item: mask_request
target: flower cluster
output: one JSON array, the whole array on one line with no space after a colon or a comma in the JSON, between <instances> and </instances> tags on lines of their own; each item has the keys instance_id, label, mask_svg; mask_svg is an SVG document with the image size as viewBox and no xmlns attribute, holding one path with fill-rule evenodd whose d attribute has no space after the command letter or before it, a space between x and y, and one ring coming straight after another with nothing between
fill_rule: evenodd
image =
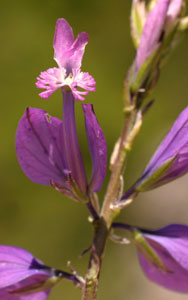
<instances>
[{"instance_id":1,"label":"flower cluster","mask_svg":"<svg viewBox=\"0 0 188 300\"><path fill-rule=\"evenodd\" d=\"M188 276L188 226L177 224L172 224L157 230L149 230L121 223L113 223L112 228L119 228L130 231L134 242L137 247L139 260L142 268L147 277L154 282L174 291L188 293L187 274ZM151 1L151 10L148 12L144 3L136 0L133 1L132 16L132 33L137 49L136 58L133 65L135 77L139 72L139 89L146 81L152 79L146 76L151 76L151 68L155 69L157 61L158 65L164 53L170 47L173 40L176 36L183 4L183 0L167 0ZM180 114L170 130L157 149L143 173L137 181L124 194L121 198L120 202L125 203L129 200L135 198L139 193L151 190L174 180L188 172L188 106ZM143 21L139 24L140 28L136 22L136 17ZM148 88L147 83L143 88Z\"/></svg>"},{"instance_id":2,"label":"flower cluster","mask_svg":"<svg viewBox=\"0 0 188 300\"><path fill-rule=\"evenodd\" d=\"M167 135L159 146L140 178L127 191L123 192L122 176L125 164L126 153L138 132L141 125L144 113L150 105L143 107L143 101L153 87L157 80L161 62L173 45L179 35L178 29L182 20L183 0L152 0L147 6L142 0L133 0L131 19L132 36L137 50L134 62L126 79L126 88L128 104L125 110L131 121L125 121L125 130L118 141L112 170L112 175L114 191L107 192L113 199L108 199L109 221L103 211L99 212L99 206L95 193L101 189L106 175L107 163L107 148L104 135L96 117L92 104L82 104L85 127L92 164L91 178L88 180L79 144L77 133L75 111L75 103L79 100L83 101L90 90L95 92L95 80L89 73L81 71L82 60L89 36L84 32L80 33L75 40L72 29L66 20L62 19L57 20L53 45L54 49L54 58L58 66L40 73L36 83L37 88L45 89L38 95L42 98L48 99L57 89L61 89L63 100L63 114L62 119L52 117L45 111L41 109L28 107L19 123L16 135L16 150L19 163L26 176L35 183L51 186L58 191L75 200L86 204L92 215L92 221L95 226L96 234L102 232L103 237L93 239L95 244L90 247L91 253L90 267L94 264L94 282L93 286L97 286L95 280L98 279L105 241L112 229L118 228L127 230L132 234L132 238L138 250L139 261L144 272L149 279L167 288L180 292L188 292L187 276L188 272L188 226L177 224L172 224L158 230L153 231L125 224L112 222L114 218L129 200L133 200L138 194L158 187L178 178L188 172L188 106L183 110ZM71 274L48 267L23 249L7 246L0 246L0 297L6 300L45 300L52 287L62 278L66 278L80 285L78 278ZM116 174L113 173L116 168Z\"/></svg>"}]
</instances>

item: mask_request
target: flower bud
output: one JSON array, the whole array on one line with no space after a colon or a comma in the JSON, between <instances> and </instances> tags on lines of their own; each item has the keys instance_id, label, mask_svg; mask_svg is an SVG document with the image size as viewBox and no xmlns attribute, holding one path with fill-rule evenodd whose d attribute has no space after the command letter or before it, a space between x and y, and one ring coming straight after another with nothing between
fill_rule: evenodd
<instances>
[{"instance_id":1,"label":"flower bud","mask_svg":"<svg viewBox=\"0 0 188 300\"><path fill-rule=\"evenodd\" d=\"M131 25L131 34L134 44L136 48L139 46L140 40L141 35L143 30L145 21L146 21L147 13L145 2L138 0L133 0L131 12L131 19L130 17Z\"/></svg>"},{"instance_id":2,"label":"flower bud","mask_svg":"<svg viewBox=\"0 0 188 300\"><path fill-rule=\"evenodd\" d=\"M178 19L178 18L181 12L183 1L184 0L172 0L169 6L166 18L165 30L168 31L172 29L175 24L176 26Z\"/></svg>"},{"instance_id":3,"label":"flower bud","mask_svg":"<svg viewBox=\"0 0 188 300\"><path fill-rule=\"evenodd\" d=\"M174 43L179 37L178 33L186 29L186 26L182 25L182 17L182 9L184 4L184 0L155 0L150 3L148 10L143 2L135 0L133 1L131 17L131 31L132 37L137 49L136 57L133 65L132 66L129 78L130 88L133 93L138 93L140 89L144 89L146 93L152 90L156 83L159 76L159 72L163 61L169 53Z\"/></svg>"}]
</instances>

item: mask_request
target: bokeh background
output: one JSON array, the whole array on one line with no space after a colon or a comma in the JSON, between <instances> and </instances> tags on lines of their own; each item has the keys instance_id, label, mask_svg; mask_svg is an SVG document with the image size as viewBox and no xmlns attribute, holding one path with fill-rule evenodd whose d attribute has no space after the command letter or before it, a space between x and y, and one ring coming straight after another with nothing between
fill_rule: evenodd
<instances>
[{"instance_id":1,"label":"bokeh background","mask_svg":"<svg viewBox=\"0 0 188 300\"><path fill-rule=\"evenodd\" d=\"M0 243L17 246L25 248L49 265L66 270L66 263L69 259L81 274L86 272L88 257L87 253L82 259L78 258L82 250L90 245L92 236L92 229L87 220L88 213L85 207L65 198L56 192L52 188L35 184L25 177L18 164L15 151L15 134L18 122L27 106L38 107L46 110L52 115L61 117L62 112L60 91L56 92L48 101L42 100L38 95L39 91L35 87L36 78L40 72L54 66L52 45L55 23L57 18L64 17L70 22L76 35L82 31L87 31L90 37L90 41L87 47L83 63L83 71L87 71L94 76L97 82L97 91L88 95L87 102L94 104L96 114L105 134L110 154L122 126L122 81L127 70L134 58L135 53L129 33L129 16L131 4L131 0L103 1L71 0L36 0L24 1L2 1L0 13L0 30L1 34L0 61L1 70L0 75L0 97L1 101L0 118ZM168 130L179 113L187 105L188 97L188 32L184 39L172 54L161 75L160 80L153 96L157 101L145 119L142 130L136 141L128 162L125 180L127 186L133 182L141 173L161 139ZM126 246L116 245L109 241L107 248L102 270L98 299L139 300L153 299L178 300L187 299L187 295L182 295L168 291L149 282L144 276L139 266L135 248L131 245ZM188 175L157 190L140 195L136 202L122 213L119 220L151 228L161 227L171 223L183 223L188 225ZM81 298L80 291L73 287L72 283L64 281L52 291L49 299L60 300L75 300ZM78 102L77 106L78 120L78 132L81 146L88 172L90 172L90 162L84 129L82 113ZM101 200L105 190L106 181L100 194Z\"/></svg>"}]
</instances>

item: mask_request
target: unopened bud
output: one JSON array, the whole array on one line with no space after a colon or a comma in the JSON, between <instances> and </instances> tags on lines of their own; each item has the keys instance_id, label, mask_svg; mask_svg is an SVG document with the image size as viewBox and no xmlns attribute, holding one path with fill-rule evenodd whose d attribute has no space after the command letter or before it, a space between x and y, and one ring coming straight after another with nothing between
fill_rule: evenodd
<instances>
[{"instance_id":1,"label":"unopened bud","mask_svg":"<svg viewBox=\"0 0 188 300\"><path fill-rule=\"evenodd\" d=\"M138 0L133 0L131 12L131 19L130 17L131 25L131 34L134 44L136 48L139 46L140 40L141 35L143 30L145 21L146 21L147 13L145 2Z\"/></svg>"},{"instance_id":2,"label":"unopened bud","mask_svg":"<svg viewBox=\"0 0 188 300\"><path fill-rule=\"evenodd\" d=\"M184 0L172 0L170 4L168 10L166 18L165 30L168 31L172 29L175 24L176 26L178 19L178 18L181 12L183 1Z\"/></svg>"}]
</instances>

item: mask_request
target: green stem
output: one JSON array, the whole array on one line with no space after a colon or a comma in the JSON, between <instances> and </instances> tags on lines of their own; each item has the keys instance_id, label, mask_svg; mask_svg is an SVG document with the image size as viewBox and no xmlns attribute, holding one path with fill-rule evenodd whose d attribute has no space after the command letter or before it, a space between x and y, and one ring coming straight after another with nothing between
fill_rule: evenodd
<instances>
[{"instance_id":1,"label":"green stem","mask_svg":"<svg viewBox=\"0 0 188 300\"><path fill-rule=\"evenodd\" d=\"M82 300L96 300L97 294L100 271L102 262L102 258L104 253L106 242L110 231L111 225L115 216L113 209L111 207L116 201L118 197L121 181L120 179L125 167L125 164L127 153L131 148L131 146L135 137L139 130L135 126L137 119L138 111L135 109L128 111L120 140L120 144L117 156L113 165L111 177L108 186L103 206L101 212L100 217L94 221L94 229L95 229L93 241L89 263L88 271L86 277L86 283L83 290L83 296Z\"/></svg>"},{"instance_id":2,"label":"green stem","mask_svg":"<svg viewBox=\"0 0 188 300\"><path fill-rule=\"evenodd\" d=\"M94 235L90 258L89 263L88 271L86 277L86 283L83 290L83 295L82 300L96 300L98 287L99 278L102 261L102 257L103 255L106 242L108 235L108 230L106 226L106 224L103 218L101 218L95 221L94 222L94 231L95 229Z\"/></svg>"},{"instance_id":3,"label":"green stem","mask_svg":"<svg viewBox=\"0 0 188 300\"><path fill-rule=\"evenodd\" d=\"M127 152L130 151L130 146L128 142L131 132L134 127L135 121L136 123L137 112L136 110L132 110L126 117L121 137L121 140L118 154L115 163L114 163L112 172L107 189L101 212L101 217L102 215L107 225L107 228L110 229L114 214L112 207L118 199L118 193L120 186L120 178L123 173L125 165L126 158L127 156ZM132 140L131 143L133 142Z\"/></svg>"}]
</instances>

